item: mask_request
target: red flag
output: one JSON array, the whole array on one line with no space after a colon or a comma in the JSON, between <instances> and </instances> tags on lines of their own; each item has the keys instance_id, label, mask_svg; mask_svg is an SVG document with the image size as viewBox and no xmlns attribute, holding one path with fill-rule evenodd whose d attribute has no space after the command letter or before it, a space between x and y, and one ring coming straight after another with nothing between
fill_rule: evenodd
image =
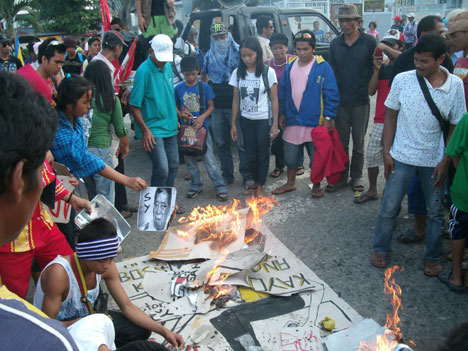
<instances>
[{"instance_id":1,"label":"red flag","mask_svg":"<svg viewBox=\"0 0 468 351\"><path fill-rule=\"evenodd\" d=\"M112 20L112 16L109 9L107 2L107 0L100 0L100 10L102 22L103 30L104 32L108 30L110 30L110 24Z\"/></svg>"},{"instance_id":2,"label":"red flag","mask_svg":"<svg viewBox=\"0 0 468 351\"><path fill-rule=\"evenodd\" d=\"M132 70L133 65L134 63L136 46L137 44L138 38L137 36L131 45L123 61L115 78L115 84L116 86L121 82L126 80L129 76ZM119 86L118 89L120 88Z\"/></svg>"}]
</instances>

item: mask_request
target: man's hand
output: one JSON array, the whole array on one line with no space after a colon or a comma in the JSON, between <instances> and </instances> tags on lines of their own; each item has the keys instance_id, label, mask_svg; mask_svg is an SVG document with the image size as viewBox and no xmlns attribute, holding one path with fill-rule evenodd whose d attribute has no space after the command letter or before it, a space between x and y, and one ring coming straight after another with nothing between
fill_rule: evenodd
<instances>
[{"instance_id":1,"label":"man's hand","mask_svg":"<svg viewBox=\"0 0 468 351\"><path fill-rule=\"evenodd\" d=\"M75 195L71 194L70 193L71 198L69 202L73 209L78 212L86 208L87 209L90 214L91 212L91 208L90 203L87 199L81 198Z\"/></svg>"},{"instance_id":2,"label":"man's hand","mask_svg":"<svg viewBox=\"0 0 468 351\"><path fill-rule=\"evenodd\" d=\"M194 117L193 116L189 111L181 111L179 112L178 113L178 118L181 119L182 119L187 122Z\"/></svg>"},{"instance_id":3,"label":"man's hand","mask_svg":"<svg viewBox=\"0 0 468 351\"><path fill-rule=\"evenodd\" d=\"M140 30L142 33L146 32L147 25L145 20L143 16L138 16L138 26Z\"/></svg>"},{"instance_id":4,"label":"man's hand","mask_svg":"<svg viewBox=\"0 0 468 351\"><path fill-rule=\"evenodd\" d=\"M133 177L135 178L126 177L128 178L125 184L126 186L131 188L137 191L140 191L145 189L148 187L146 182L141 178L139 177Z\"/></svg>"},{"instance_id":5,"label":"man's hand","mask_svg":"<svg viewBox=\"0 0 468 351\"><path fill-rule=\"evenodd\" d=\"M379 71L380 70L383 63L383 57L381 56L375 56L375 52L373 58L373 62L375 70Z\"/></svg>"},{"instance_id":6,"label":"man's hand","mask_svg":"<svg viewBox=\"0 0 468 351\"><path fill-rule=\"evenodd\" d=\"M275 124L273 124L270 130L269 136L270 134L270 139L272 140L276 139L277 135L278 137L279 131L278 126Z\"/></svg>"},{"instance_id":7,"label":"man's hand","mask_svg":"<svg viewBox=\"0 0 468 351\"><path fill-rule=\"evenodd\" d=\"M122 94L121 99L126 100L124 101L128 101L129 98L131 94L131 89L125 89Z\"/></svg>"},{"instance_id":8,"label":"man's hand","mask_svg":"<svg viewBox=\"0 0 468 351\"><path fill-rule=\"evenodd\" d=\"M390 154L388 153L384 153L384 171L385 179L388 180L389 172L394 173L394 161Z\"/></svg>"},{"instance_id":9,"label":"man's hand","mask_svg":"<svg viewBox=\"0 0 468 351\"><path fill-rule=\"evenodd\" d=\"M232 125L230 133L231 137L234 142L237 141L237 129L235 125Z\"/></svg>"},{"instance_id":10,"label":"man's hand","mask_svg":"<svg viewBox=\"0 0 468 351\"><path fill-rule=\"evenodd\" d=\"M185 348L185 343L182 336L179 334L177 334L169 330L167 330L164 336L165 339L177 350L177 349L184 350Z\"/></svg>"},{"instance_id":11,"label":"man's hand","mask_svg":"<svg viewBox=\"0 0 468 351\"><path fill-rule=\"evenodd\" d=\"M156 146L156 141L152 133L148 129L148 131L143 133L142 144L143 147L145 151L150 152L154 149L155 144Z\"/></svg>"},{"instance_id":12,"label":"man's hand","mask_svg":"<svg viewBox=\"0 0 468 351\"><path fill-rule=\"evenodd\" d=\"M126 142L122 142L122 140L119 144L119 146L116 155L118 157L120 153L123 160L128 154L129 152L129 146L128 141Z\"/></svg>"},{"instance_id":13,"label":"man's hand","mask_svg":"<svg viewBox=\"0 0 468 351\"><path fill-rule=\"evenodd\" d=\"M286 119L286 115L285 114L281 114L279 117L279 124L282 130L283 128L283 131L286 127L286 122L285 124Z\"/></svg>"},{"instance_id":14,"label":"man's hand","mask_svg":"<svg viewBox=\"0 0 468 351\"><path fill-rule=\"evenodd\" d=\"M334 125L332 120L328 120L324 118L323 120L323 124L328 130L330 134L334 131L333 130Z\"/></svg>"},{"instance_id":15,"label":"man's hand","mask_svg":"<svg viewBox=\"0 0 468 351\"><path fill-rule=\"evenodd\" d=\"M432 178L436 178L435 182L433 186L436 187L440 185L444 182L445 178L447 175L450 162L451 158L447 156L445 156L443 160L437 164L433 171Z\"/></svg>"}]
</instances>

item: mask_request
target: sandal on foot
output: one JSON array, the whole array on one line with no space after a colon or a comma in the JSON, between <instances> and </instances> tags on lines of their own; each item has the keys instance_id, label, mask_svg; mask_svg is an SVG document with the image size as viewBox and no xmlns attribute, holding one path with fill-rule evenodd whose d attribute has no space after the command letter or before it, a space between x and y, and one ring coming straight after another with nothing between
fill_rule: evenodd
<instances>
[{"instance_id":1,"label":"sandal on foot","mask_svg":"<svg viewBox=\"0 0 468 351\"><path fill-rule=\"evenodd\" d=\"M304 174L305 172L305 171L303 166L299 166L296 171L296 176L299 176Z\"/></svg>"},{"instance_id":2,"label":"sandal on foot","mask_svg":"<svg viewBox=\"0 0 468 351\"><path fill-rule=\"evenodd\" d=\"M123 216L122 217L126 219L132 217L132 213L128 210L123 210L119 213Z\"/></svg>"},{"instance_id":3,"label":"sandal on foot","mask_svg":"<svg viewBox=\"0 0 468 351\"><path fill-rule=\"evenodd\" d=\"M176 206L176 214L181 214L185 213L185 210L180 206Z\"/></svg>"},{"instance_id":4,"label":"sandal on foot","mask_svg":"<svg viewBox=\"0 0 468 351\"><path fill-rule=\"evenodd\" d=\"M320 188L314 191L314 189L312 189L311 194L312 198L322 198L324 196L324 192L322 188Z\"/></svg>"},{"instance_id":5,"label":"sandal on foot","mask_svg":"<svg viewBox=\"0 0 468 351\"><path fill-rule=\"evenodd\" d=\"M419 242L424 240L425 236L425 234L421 235L417 235L412 229L408 229L406 233L399 236L397 237L398 241L404 244L407 244Z\"/></svg>"},{"instance_id":6,"label":"sandal on foot","mask_svg":"<svg viewBox=\"0 0 468 351\"><path fill-rule=\"evenodd\" d=\"M377 200L379 198L376 196L372 196L367 194L363 194L355 198L354 199L354 203L357 204L362 204L369 201Z\"/></svg>"},{"instance_id":7,"label":"sandal on foot","mask_svg":"<svg viewBox=\"0 0 468 351\"><path fill-rule=\"evenodd\" d=\"M278 195L282 194L296 190L296 188L295 187L291 188L287 188L287 185L283 185L279 187L272 190L271 193L274 195Z\"/></svg>"},{"instance_id":8,"label":"sandal on foot","mask_svg":"<svg viewBox=\"0 0 468 351\"><path fill-rule=\"evenodd\" d=\"M379 268L385 268L387 264L387 255L381 254L377 252L374 251L372 255L371 262L372 265Z\"/></svg>"},{"instance_id":9,"label":"sandal on foot","mask_svg":"<svg viewBox=\"0 0 468 351\"><path fill-rule=\"evenodd\" d=\"M191 178L190 173L188 172L186 172L184 178L184 180L190 180Z\"/></svg>"},{"instance_id":10,"label":"sandal on foot","mask_svg":"<svg viewBox=\"0 0 468 351\"><path fill-rule=\"evenodd\" d=\"M424 274L428 276L438 276L441 271L442 273L443 268L441 263L440 262L432 261L426 261L424 269Z\"/></svg>"},{"instance_id":11,"label":"sandal on foot","mask_svg":"<svg viewBox=\"0 0 468 351\"><path fill-rule=\"evenodd\" d=\"M468 290L466 290L464 285L457 285L453 284L450 280L450 277L452 273L452 271L448 272L440 272L438 275L439 280L444 284L448 286L452 291L459 293L464 293L468 291Z\"/></svg>"},{"instance_id":12,"label":"sandal on foot","mask_svg":"<svg viewBox=\"0 0 468 351\"><path fill-rule=\"evenodd\" d=\"M271 172L270 176L274 178L275 178L279 177L284 170L281 168L276 168Z\"/></svg>"},{"instance_id":13,"label":"sandal on foot","mask_svg":"<svg viewBox=\"0 0 468 351\"><path fill-rule=\"evenodd\" d=\"M203 190L190 190L186 193L186 197L192 199L197 197L202 191Z\"/></svg>"},{"instance_id":14,"label":"sandal on foot","mask_svg":"<svg viewBox=\"0 0 468 351\"><path fill-rule=\"evenodd\" d=\"M245 182L244 189L244 195L251 195L255 194L257 187L257 185L255 181L253 180L249 180Z\"/></svg>"},{"instance_id":15,"label":"sandal on foot","mask_svg":"<svg viewBox=\"0 0 468 351\"><path fill-rule=\"evenodd\" d=\"M352 191L355 192L363 192L365 189L363 185L353 185L352 187Z\"/></svg>"},{"instance_id":16,"label":"sandal on foot","mask_svg":"<svg viewBox=\"0 0 468 351\"><path fill-rule=\"evenodd\" d=\"M221 192L216 194L216 198L220 201L227 201L228 197L228 194L225 192Z\"/></svg>"},{"instance_id":17,"label":"sandal on foot","mask_svg":"<svg viewBox=\"0 0 468 351\"><path fill-rule=\"evenodd\" d=\"M326 192L333 193L344 188L348 186L348 185L345 181L341 180L337 182L339 183L333 184L328 184L325 189Z\"/></svg>"}]
</instances>

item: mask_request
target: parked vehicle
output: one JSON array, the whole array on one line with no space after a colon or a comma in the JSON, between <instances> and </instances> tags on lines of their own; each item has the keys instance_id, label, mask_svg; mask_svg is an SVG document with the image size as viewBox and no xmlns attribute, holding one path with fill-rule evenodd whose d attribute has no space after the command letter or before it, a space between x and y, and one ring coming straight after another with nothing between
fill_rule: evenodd
<instances>
[{"instance_id":1,"label":"parked vehicle","mask_svg":"<svg viewBox=\"0 0 468 351\"><path fill-rule=\"evenodd\" d=\"M331 40L339 34L339 30L320 12L307 8L281 8L270 6L264 6L250 7L243 5L222 9L216 9L197 12L192 12L188 23L183 34L183 38L186 39L191 27L195 26L199 31L198 39L199 43L199 47L202 52L206 52L210 46L210 26L215 21L220 21L226 24L230 29L234 39L238 43L248 36L257 36L255 24L258 17L262 15L268 15L272 18L275 32L283 33L290 39L289 46L289 51L293 53L292 40L294 35L297 31L307 29L314 30L314 22L318 22L320 30L324 32L317 44L316 54L321 55L327 60Z\"/></svg>"}]
</instances>

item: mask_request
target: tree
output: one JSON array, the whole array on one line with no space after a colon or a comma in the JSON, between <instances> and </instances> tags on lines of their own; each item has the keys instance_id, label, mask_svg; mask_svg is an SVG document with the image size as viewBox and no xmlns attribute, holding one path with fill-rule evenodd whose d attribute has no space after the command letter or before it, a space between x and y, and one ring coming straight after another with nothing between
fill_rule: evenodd
<instances>
[{"instance_id":1,"label":"tree","mask_svg":"<svg viewBox=\"0 0 468 351\"><path fill-rule=\"evenodd\" d=\"M65 31L73 35L81 35L87 30L101 23L101 20L98 0L33 0L35 7L40 8L41 19L44 24L45 29L56 31Z\"/></svg>"},{"instance_id":2,"label":"tree","mask_svg":"<svg viewBox=\"0 0 468 351\"><path fill-rule=\"evenodd\" d=\"M7 33L12 39L14 35L14 29L13 24L15 16L22 10L26 9L26 8L30 7L33 0L0 0L0 17L6 21Z\"/></svg>"},{"instance_id":3,"label":"tree","mask_svg":"<svg viewBox=\"0 0 468 351\"><path fill-rule=\"evenodd\" d=\"M110 9L111 10L116 13L118 17L122 20L125 26L128 26L130 22L130 15L132 11L135 7L135 0L108 0L108 5Z\"/></svg>"}]
</instances>

